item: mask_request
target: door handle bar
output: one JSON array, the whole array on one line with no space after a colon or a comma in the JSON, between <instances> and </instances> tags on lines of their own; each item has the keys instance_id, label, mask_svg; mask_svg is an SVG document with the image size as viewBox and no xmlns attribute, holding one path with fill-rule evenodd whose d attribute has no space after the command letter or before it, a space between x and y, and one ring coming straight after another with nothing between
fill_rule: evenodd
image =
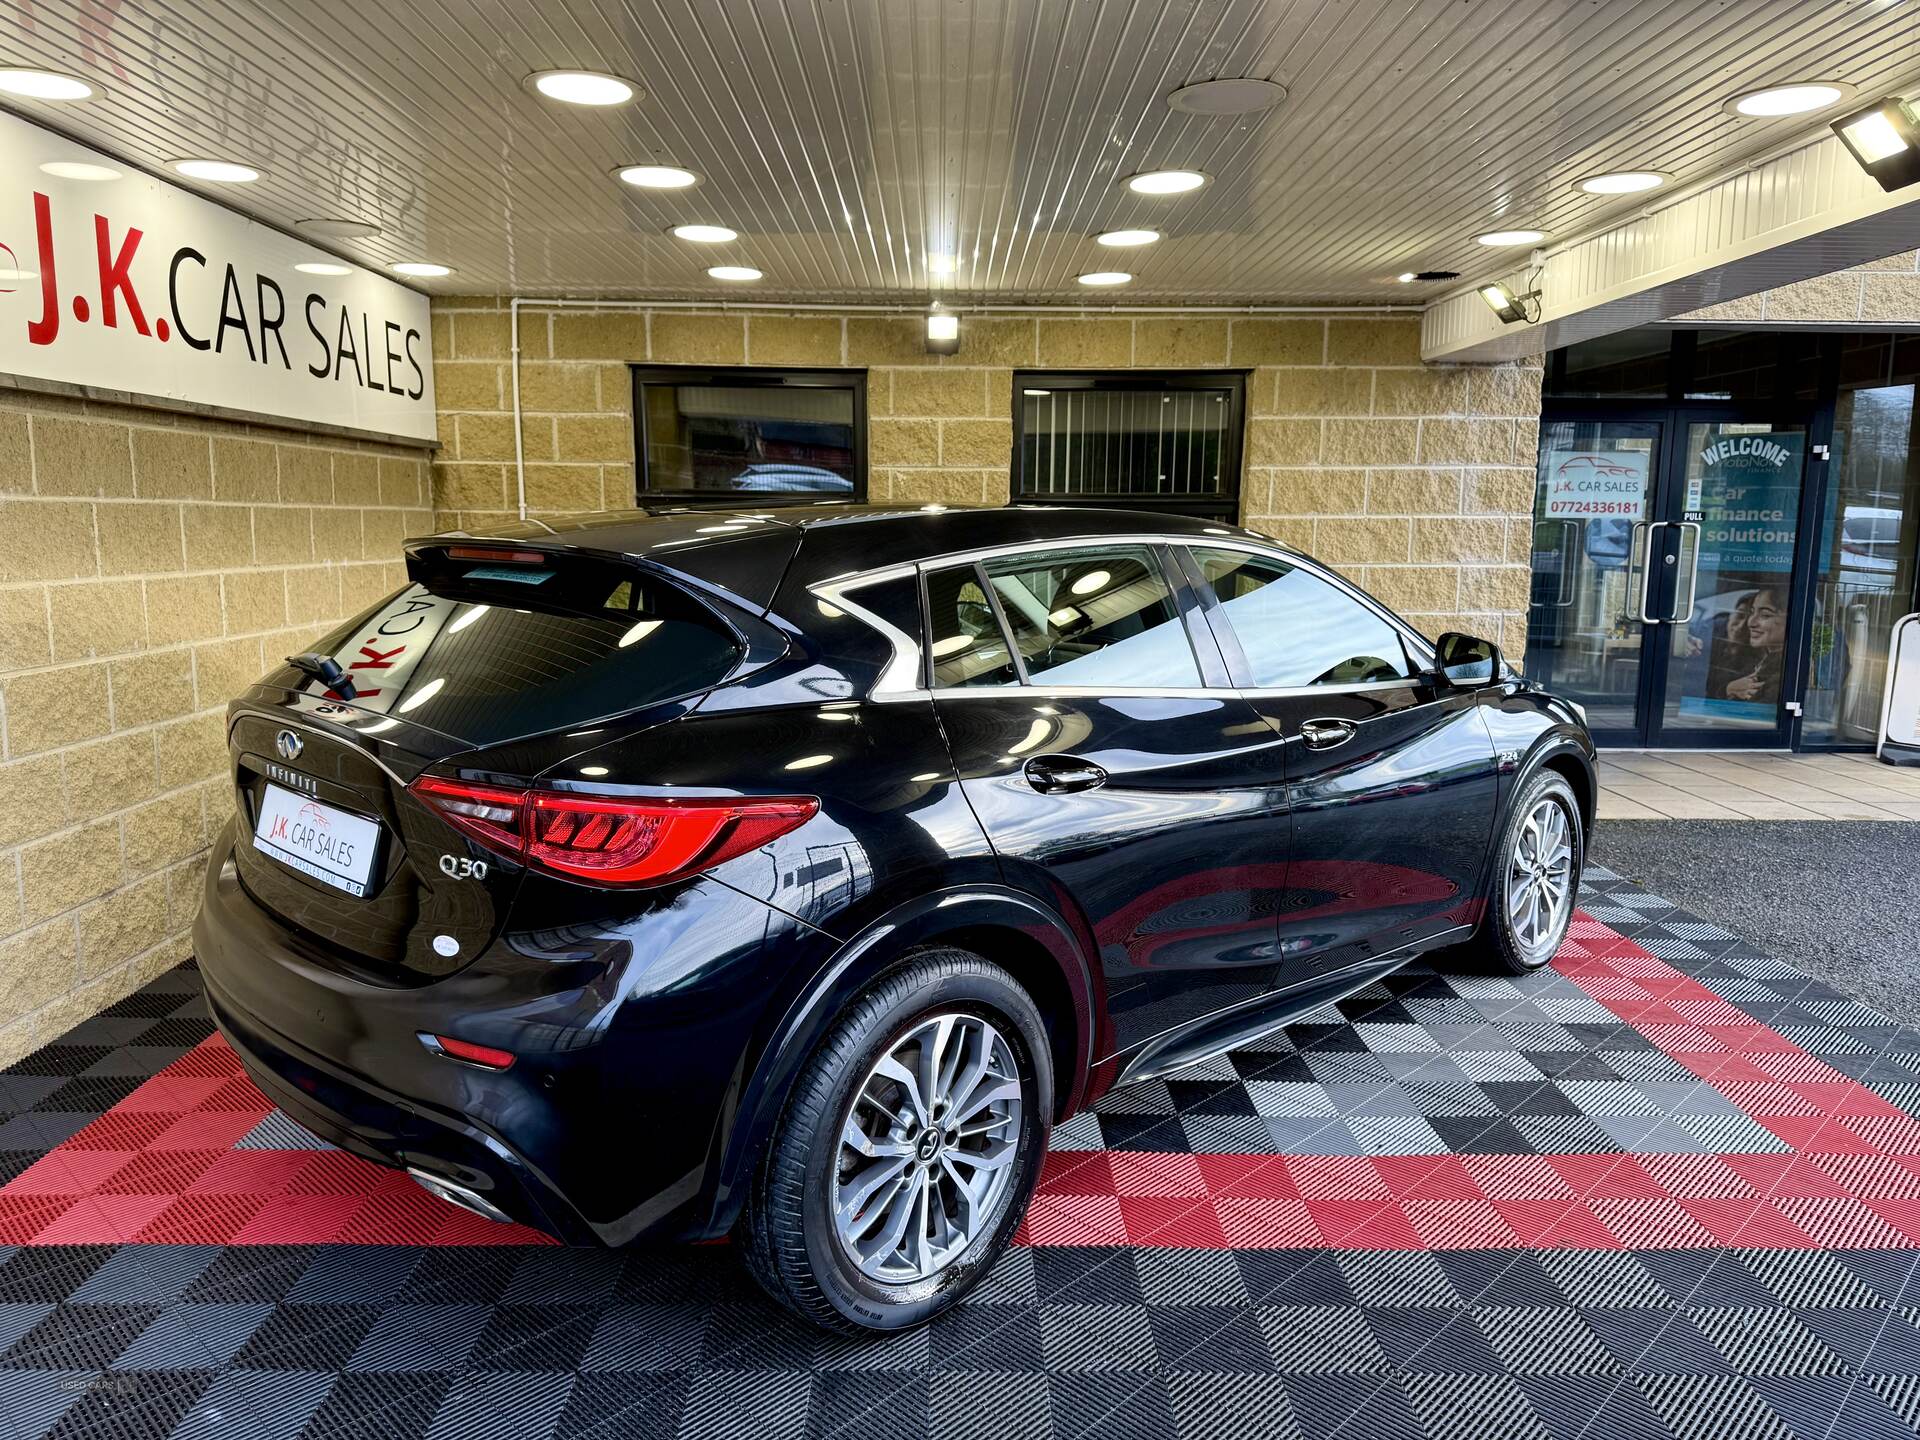
<instances>
[{"instance_id":1,"label":"door handle bar","mask_svg":"<svg viewBox=\"0 0 1920 1440\"><path fill-rule=\"evenodd\" d=\"M1655 616L1650 611L1656 532L1673 522L1664 521L1638 522L1637 528L1644 532L1640 587L1635 618L1644 624L1660 623L1662 617Z\"/></svg>"},{"instance_id":2,"label":"door handle bar","mask_svg":"<svg viewBox=\"0 0 1920 1440\"><path fill-rule=\"evenodd\" d=\"M1692 559L1688 571L1686 600L1684 609L1680 606L1676 590L1674 610L1665 618L1671 623L1683 623L1691 620L1696 605L1698 584L1698 573L1701 555L1702 527L1700 521L1664 522L1676 523L1682 532L1682 548L1684 552L1687 531L1693 531Z\"/></svg>"},{"instance_id":3,"label":"door handle bar","mask_svg":"<svg viewBox=\"0 0 1920 1440\"><path fill-rule=\"evenodd\" d=\"M1573 605L1576 597L1574 578L1582 528L1582 522L1571 519L1563 519L1557 522L1563 527L1564 536L1561 551L1561 563L1558 592L1554 604L1555 608L1567 608Z\"/></svg>"}]
</instances>

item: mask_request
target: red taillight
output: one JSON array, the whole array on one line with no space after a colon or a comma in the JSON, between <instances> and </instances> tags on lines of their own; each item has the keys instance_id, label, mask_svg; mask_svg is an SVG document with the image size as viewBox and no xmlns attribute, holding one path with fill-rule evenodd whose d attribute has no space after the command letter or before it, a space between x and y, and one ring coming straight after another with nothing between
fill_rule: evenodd
<instances>
[{"instance_id":1,"label":"red taillight","mask_svg":"<svg viewBox=\"0 0 1920 1440\"><path fill-rule=\"evenodd\" d=\"M811 797L728 799L682 798L617 798L556 791L511 789L421 776L409 788L455 826L489 847L554 872L605 886L656 884L697 872L754 849L798 827L817 813L818 801Z\"/></svg>"},{"instance_id":2,"label":"red taillight","mask_svg":"<svg viewBox=\"0 0 1920 1440\"><path fill-rule=\"evenodd\" d=\"M423 1033L420 1038L428 1048L456 1059L486 1068L503 1071L511 1067L517 1057L511 1052L443 1035L429 1035Z\"/></svg>"}]
</instances>

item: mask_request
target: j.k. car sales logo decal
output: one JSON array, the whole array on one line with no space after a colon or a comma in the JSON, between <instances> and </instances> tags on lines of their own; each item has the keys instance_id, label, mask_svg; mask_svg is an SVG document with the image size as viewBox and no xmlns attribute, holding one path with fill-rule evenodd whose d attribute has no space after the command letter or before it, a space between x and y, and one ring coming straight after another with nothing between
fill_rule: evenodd
<instances>
[{"instance_id":1,"label":"j.k. car sales logo decal","mask_svg":"<svg viewBox=\"0 0 1920 1440\"><path fill-rule=\"evenodd\" d=\"M0 372L423 439L434 436L426 299L365 269L322 280L297 272L294 264L333 258L172 185L133 172L103 184L50 178L41 165L93 154L12 116L0 115Z\"/></svg>"}]
</instances>

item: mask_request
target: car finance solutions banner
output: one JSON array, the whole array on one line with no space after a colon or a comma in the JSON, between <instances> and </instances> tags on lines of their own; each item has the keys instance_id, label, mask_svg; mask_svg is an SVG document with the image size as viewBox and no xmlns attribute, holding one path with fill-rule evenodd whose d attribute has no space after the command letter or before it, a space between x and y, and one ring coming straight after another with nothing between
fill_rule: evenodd
<instances>
[{"instance_id":1,"label":"car finance solutions banner","mask_svg":"<svg viewBox=\"0 0 1920 1440\"><path fill-rule=\"evenodd\" d=\"M1770 726L1777 722L1804 462L1803 433L1752 433L1714 436L1687 457L1686 519L1700 524L1696 596L1684 643L1680 710L1683 715Z\"/></svg>"},{"instance_id":2,"label":"car finance solutions banner","mask_svg":"<svg viewBox=\"0 0 1920 1440\"><path fill-rule=\"evenodd\" d=\"M337 276L301 273L298 263L342 263L305 243L6 113L0 112L0 373L418 440L436 436L428 302L423 295L362 267ZM68 179L45 169L66 162L107 167L118 179Z\"/></svg>"}]
</instances>

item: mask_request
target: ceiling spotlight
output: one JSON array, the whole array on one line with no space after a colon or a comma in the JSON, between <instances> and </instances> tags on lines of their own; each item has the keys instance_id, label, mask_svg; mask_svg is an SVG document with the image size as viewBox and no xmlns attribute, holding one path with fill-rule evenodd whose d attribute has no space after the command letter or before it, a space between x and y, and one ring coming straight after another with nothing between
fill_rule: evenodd
<instances>
[{"instance_id":1,"label":"ceiling spotlight","mask_svg":"<svg viewBox=\"0 0 1920 1440\"><path fill-rule=\"evenodd\" d=\"M1503 283L1496 282L1479 287L1478 293L1503 323L1507 324L1538 319L1537 304L1532 315L1528 314L1528 306L1539 300L1539 291L1533 291L1518 295Z\"/></svg>"},{"instance_id":2,"label":"ceiling spotlight","mask_svg":"<svg viewBox=\"0 0 1920 1440\"><path fill-rule=\"evenodd\" d=\"M378 225L369 221L340 217L317 217L295 221L295 228L305 233L325 238L338 239L362 239L375 237L381 233Z\"/></svg>"},{"instance_id":3,"label":"ceiling spotlight","mask_svg":"<svg viewBox=\"0 0 1920 1440\"><path fill-rule=\"evenodd\" d=\"M1596 195L1617 195L1638 193L1658 188L1666 183L1669 178L1664 172L1635 171L1611 173L1589 177L1577 182L1574 188L1578 191Z\"/></svg>"},{"instance_id":4,"label":"ceiling spotlight","mask_svg":"<svg viewBox=\"0 0 1920 1440\"><path fill-rule=\"evenodd\" d=\"M172 167L176 172L188 177L204 181L223 183L249 183L258 180L260 173L257 169L236 163L211 159L191 158L178 160L172 163Z\"/></svg>"},{"instance_id":5,"label":"ceiling spotlight","mask_svg":"<svg viewBox=\"0 0 1920 1440\"><path fill-rule=\"evenodd\" d=\"M1203 172L1179 169L1171 169L1138 173L1126 178L1127 189L1139 194L1161 196L1186 193L1200 189L1209 183L1211 177Z\"/></svg>"},{"instance_id":6,"label":"ceiling spotlight","mask_svg":"<svg viewBox=\"0 0 1920 1440\"><path fill-rule=\"evenodd\" d=\"M351 267L335 263L317 262L304 262L296 264L293 268L300 273L325 276L344 276L351 273Z\"/></svg>"},{"instance_id":7,"label":"ceiling spotlight","mask_svg":"<svg viewBox=\"0 0 1920 1440\"><path fill-rule=\"evenodd\" d=\"M1272 81L1249 78L1222 78L1190 84L1175 90L1167 96L1167 105L1176 112L1212 116L1225 116L1258 113L1277 107L1288 97L1286 87Z\"/></svg>"},{"instance_id":8,"label":"ceiling spotlight","mask_svg":"<svg viewBox=\"0 0 1920 1440\"><path fill-rule=\"evenodd\" d=\"M957 353L960 344L958 315L939 307L937 302L927 314L925 332L925 348L928 353L947 355Z\"/></svg>"},{"instance_id":9,"label":"ceiling spotlight","mask_svg":"<svg viewBox=\"0 0 1920 1440\"><path fill-rule=\"evenodd\" d=\"M1774 118L1805 113L1826 108L1853 94L1853 87L1837 82L1808 82L1776 87L1744 93L1726 102L1725 109L1730 113L1749 118Z\"/></svg>"},{"instance_id":10,"label":"ceiling spotlight","mask_svg":"<svg viewBox=\"0 0 1920 1440\"><path fill-rule=\"evenodd\" d=\"M453 274L451 267L431 262L399 262L388 266L392 272L414 278L436 278Z\"/></svg>"},{"instance_id":11,"label":"ceiling spotlight","mask_svg":"<svg viewBox=\"0 0 1920 1440\"><path fill-rule=\"evenodd\" d=\"M636 97L636 88L628 82L612 75L597 72L570 70L554 70L535 73L528 77L528 82L541 96L564 103L592 107L604 107L624 104Z\"/></svg>"},{"instance_id":12,"label":"ceiling spotlight","mask_svg":"<svg viewBox=\"0 0 1920 1440\"><path fill-rule=\"evenodd\" d=\"M708 268L706 272L709 277L720 281L740 283L757 281L763 278L763 272L756 268L740 265L719 265Z\"/></svg>"},{"instance_id":13,"label":"ceiling spotlight","mask_svg":"<svg viewBox=\"0 0 1920 1440\"><path fill-rule=\"evenodd\" d=\"M1130 272L1112 271L1081 273L1076 278L1081 285L1097 287L1118 286L1130 283L1133 277Z\"/></svg>"},{"instance_id":14,"label":"ceiling spotlight","mask_svg":"<svg viewBox=\"0 0 1920 1440\"><path fill-rule=\"evenodd\" d=\"M1911 104L1897 97L1886 97L1868 108L1833 122L1831 127L1866 172L1887 192L1920 182L1920 114Z\"/></svg>"},{"instance_id":15,"label":"ceiling spotlight","mask_svg":"<svg viewBox=\"0 0 1920 1440\"><path fill-rule=\"evenodd\" d=\"M1397 283L1405 284L1414 282L1418 277L1416 272L1403 272L1396 276Z\"/></svg>"},{"instance_id":16,"label":"ceiling spotlight","mask_svg":"<svg viewBox=\"0 0 1920 1440\"><path fill-rule=\"evenodd\" d=\"M1544 232L1530 229L1517 229L1487 232L1474 236L1477 242L1484 246L1495 247L1510 247L1533 244L1545 238Z\"/></svg>"},{"instance_id":17,"label":"ceiling spotlight","mask_svg":"<svg viewBox=\"0 0 1920 1440\"><path fill-rule=\"evenodd\" d=\"M615 171L616 177L624 183L638 188L670 190L689 188L699 183L699 178L694 172L677 166L654 164L639 164L622 167Z\"/></svg>"},{"instance_id":18,"label":"ceiling spotlight","mask_svg":"<svg viewBox=\"0 0 1920 1440\"><path fill-rule=\"evenodd\" d=\"M121 178L121 172L110 167L93 163L69 161L49 161L38 166L41 172L56 178L85 182L106 182Z\"/></svg>"},{"instance_id":19,"label":"ceiling spotlight","mask_svg":"<svg viewBox=\"0 0 1920 1440\"><path fill-rule=\"evenodd\" d=\"M1115 248L1126 248L1143 246L1155 243L1162 238L1159 231L1151 229L1121 229L1101 233L1095 237L1099 245Z\"/></svg>"},{"instance_id":20,"label":"ceiling spotlight","mask_svg":"<svg viewBox=\"0 0 1920 1440\"><path fill-rule=\"evenodd\" d=\"M924 257L928 272L937 275L952 275L959 267L959 259L951 253L930 252Z\"/></svg>"},{"instance_id":21,"label":"ceiling spotlight","mask_svg":"<svg viewBox=\"0 0 1920 1440\"><path fill-rule=\"evenodd\" d=\"M88 99L95 94L93 86L79 78L59 73L25 68L0 68L0 91L17 97L47 101L75 101Z\"/></svg>"},{"instance_id":22,"label":"ceiling spotlight","mask_svg":"<svg viewBox=\"0 0 1920 1440\"><path fill-rule=\"evenodd\" d=\"M707 244L730 243L738 238L738 233L731 228L715 224L692 223L673 226L670 233L680 239L694 243Z\"/></svg>"}]
</instances>

